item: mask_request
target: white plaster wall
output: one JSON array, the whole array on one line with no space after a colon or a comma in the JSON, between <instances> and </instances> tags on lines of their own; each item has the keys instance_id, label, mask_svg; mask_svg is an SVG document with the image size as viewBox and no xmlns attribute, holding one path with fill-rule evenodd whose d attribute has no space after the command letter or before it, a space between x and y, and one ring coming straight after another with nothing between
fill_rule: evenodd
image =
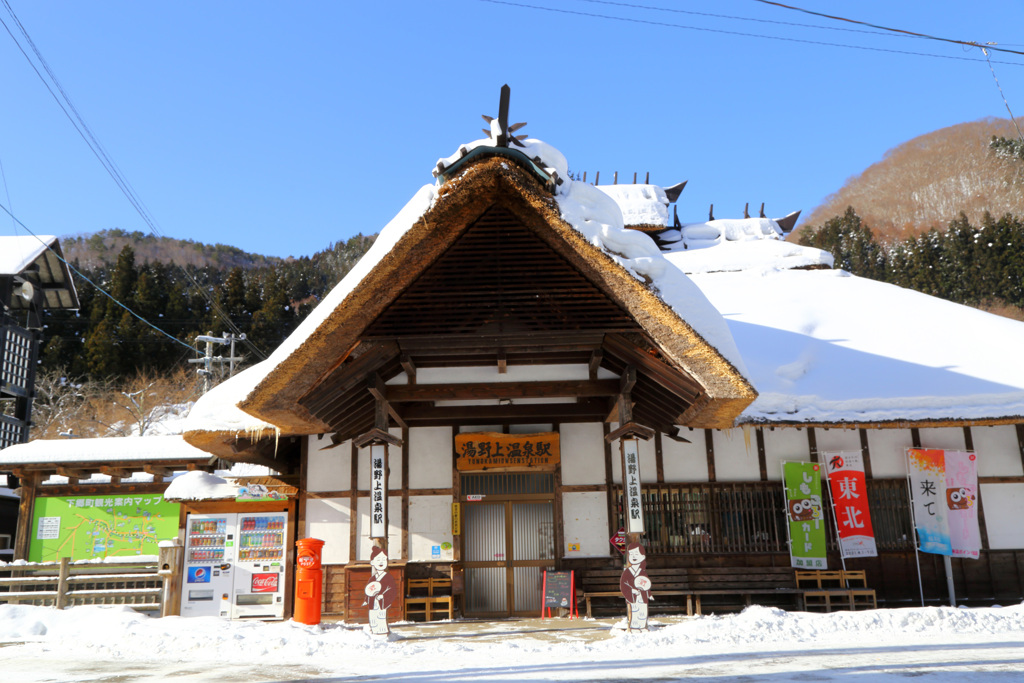
<instances>
[{"instance_id":1,"label":"white plaster wall","mask_svg":"<svg viewBox=\"0 0 1024 683\"><path fill-rule=\"evenodd\" d=\"M655 445L653 437L647 441L639 440L640 467L641 480L643 484L655 483L657 479L657 469ZM615 441L611 445L612 450L611 457L612 462L613 482L620 485L622 481L621 464L622 459L619 442ZM618 428L618 423L610 423L610 432Z\"/></svg>"},{"instance_id":2,"label":"white plaster wall","mask_svg":"<svg viewBox=\"0 0 1024 683\"><path fill-rule=\"evenodd\" d=\"M745 431L739 428L727 430L713 430L713 439L716 481L757 481L761 478L757 452L756 435L752 428Z\"/></svg>"},{"instance_id":3,"label":"white plaster wall","mask_svg":"<svg viewBox=\"0 0 1024 683\"><path fill-rule=\"evenodd\" d=\"M417 489L451 488L452 482L453 433L451 427L414 427L409 430L410 471L409 476L410 488Z\"/></svg>"},{"instance_id":4,"label":"white plaster wall","mask_svg":"<svg viewBox=\"0 0 1024 683\"><path fill-rule=\"evenodd\" d=\"M472 383L491 383L552 380L589 380L589 369L587 364L538 365L509 365L505 374L499 372L496 364L485 366L436 368L420 368L417 372L417 383L422 384Z\"/></svg>"},{"instance_id":5,"label":"white plaster wall","mask_svg":"<svg viewBox=\"0 0 1024 683\"><path fill-rule=\"evenodd\" d=\"M605 484L603 424L599 423L567 423L560 426L561 469L563 485L576 485Z\"/></svg>"},{"instance_id":6,"label":"white plaster wall","mask_svg":"<svg viewBox=\"0 0 1024 683\"><path fill-rule=\"evenodd\" d=\"M579 493L564 493L562 502L565 546L562 550L565 558L600 557L608 557L611 551L608 534L608 525L607 502L605 494L601 492L583 492ZM570 552L568 548L570 544L579 544L579 550Z\"/></svg>"},{"instance_id":7,"label":"white plaster wall","mask_svg":"<svg viewBox=\"0 0 1024 683\"><path fill-rule=\"evenodd\" d=\"M981 484L980 489L981 501L983 505L990 549L1024 549L1024 525L1020 524L1024 516L1024 484Z\"/></svg>"},{"instance_id":8,"label":"white plaster wall","mask_svg":"<svg viewBox=\"0 0 1024 683\"><path fill-rule=\"evenodd\" d=\"M763 432L765 447L767 476L770 481L782 481L781 463L785 461L797 461L810 462L810 452L808 442L808 433L806 429L778 428L773 430L765 428Z\"/></svg>"},{"instance_id":9,"label":"white plaster wall","mask_svg":"<svg viewBox=\"0 0 1024 683\"><path fill-rule=\"evenodd\" d=\"M545 424L527 424L509 425L509 434L524 434L547 433L554 431L554 425L550 423Z\"/></svg>"},{"instance_id":10,"label":"white plaster wall","mask_svg":"<svg viewBox=\"0 0 1024 683\"><path fill-rule=\"evenodd\" d=\"M308 437L307 446L307 490L315 492L324 491L344 491L350 489L351 471L351 442L347 441L335 447L322 450L322 448L332 446L330 435L326 435L322 438L314 435Z\"/></svg>"},{"instance_id":11,"label":"white plaster wall","mask_svg":"<svg viewBox=\"0 0 1024 683\"><path fill-rule=\"evenodd\" d=\"M444 561L449 562L453 560L453 539L451 527L452 507L452 496L412 496L409 500L409 540L408 557L411 562L433 562ZM433 547L438 547L440 552L436 557L433 552ZM446 543L448 548L443 548Z\"/></svg>"},{"instance_id":12,"label":"white plaster wall","mask_svg":"<svg viewBox=\"0 0 1024 683\"><path fill-rule=\"evenodd\" d=\"M400 496L388 496L388 555L390 560L401 560L402 522L402 500ZM357 561L368 561L373 545L369 535L370 531L370 497L360 497L357 501Z\"/></svg>"},{"instance_id":13,"label":"white plaster wall","mask_svg":"<svg viewBox=\"0 0 1024 683\"><path fill-rule=\"evenodd\" d=\"M306 523L305 536L319 539L325 542L322 552L322 564L346 564L349 560L351 510L348 499L335 498L333 499L308 499L306 505Z\"/></svg>"},{"instance_id":14,"label":"white plaster wall","mask_svg":"<svg viewBox=\"0 0 1024 683\"><path fill-rule=\"evenodd\" d=\"M906 477L907 471L905 449L912 446L912 437L909 429L868 429L867 435L873 478L891 478Z\"/></svg>"},{"instance_id":15,"label":"white plaster wall","mask_svg":"<svg viewBox=\"0 0 1024 683\"><path fill-rule=\"evenodd\" d=\"M388 480L388 491L400 491L402 486L402 451L401 446L389 445L388 458L388 466L390 473ZM358 466L358 472L357 476L358 490L370 491L370 445L357 450ZM402 435L401 429L391 428L388 433L400 439Z\"/></svg>"},{"instance_id":16,"label":"white plaster wall","mask_svg":"<svg viewBox=\"0 0 1024 683\"><path fill-rule=\"evenodd\" d=\"M692 443L681 443L662 435L663 464L665 481L671 483L694 482L708 482L707 455L705 441L705 433L703 429L690 429L680 428L680 435Z\"/></svg>"},{"instance_id":17,"label":"white plaster wall","mask_svg":"<svg viewBox=\"0 0 1024 683\"><path fill-rule=\"evenodd\" d=\"M833 451L840 452L861 451L859 429L845 429L833 428L829 429L815 428L814 431L818 453Z\"/></svg>"},{"instance_id":18,"label":"white plaster wall","mask_svg":"<svg viewBox=\"0 0 1024 683\"><path fill-rule=\"evenodd\" d=\"M492 432L501 433L503 428L501 424L497 425L461 426L458 433L467 433Z\"/></svg>"},{"instance_id":19,"label":"white plaster wall","mask_svg":"<svg viewBox=\"0 0 1024 683\"><path fill-rule=\"evenodd\" d=\"M954 427L952 428L931 428L919 430L922 448L934 448L950 450L965 450L965 441L963 427Z\"/></svg>"},{"instance_id":20,"label":"white plaster wall","mask_svg":"<svg viewBox=\"0 0 1024 683\"><path fill-rule=\"evenodd\" d=\"M1020 450L1015 427L1011 425L1002 425L991 427L971 427L973 444L978 457L978 476L1019 476L1024 475Z\"/></svg>"}]
</instances>

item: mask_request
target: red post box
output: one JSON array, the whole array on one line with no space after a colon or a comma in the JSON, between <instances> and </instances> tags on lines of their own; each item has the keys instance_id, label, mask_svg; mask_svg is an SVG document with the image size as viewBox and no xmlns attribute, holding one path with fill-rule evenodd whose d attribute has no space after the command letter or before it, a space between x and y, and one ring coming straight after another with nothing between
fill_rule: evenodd
<instances>
[{"instance_id":1,"label":"red post box","mask_svg":"<svg viewBox=\"0 0 1024 683\"><path fill-rule=\"evenodd\" d=\"M319 624L321 620L321 607L323 575L321 565L321 551L325 541L312 538L296 540L297 549L296 592L295 597L294 620L301 623L312 625Z\"/></svg>"}]
</instances>

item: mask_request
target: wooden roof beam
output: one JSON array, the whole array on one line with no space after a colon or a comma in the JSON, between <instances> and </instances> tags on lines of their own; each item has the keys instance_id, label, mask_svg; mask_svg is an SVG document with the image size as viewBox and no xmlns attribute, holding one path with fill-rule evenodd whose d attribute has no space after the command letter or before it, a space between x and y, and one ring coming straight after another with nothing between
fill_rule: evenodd
<instances>
[{"instance_id":1,"label":"wooden roof beam","mask_svg":"<svg viewBox=\"0 0 1024 683\"><path fill-rule=\"evenodd\" d=\"M549 380L551 381L447 384L392 385L388 387L388 399L395 403L436 401L447 400L495 400L503 398L553 398L558 397L581 398L615 396L620 392L620 382L616 380Z\"/></svg>"},{"instance_id":2,"label":"wooden roof beam","mask_svg":"<svg viewBox=\"0 0 1024 683\"><path fill-rule=\"evenodd\" d=\"M67 477L71 483L77 483L78 480L83 479L89 479L92 473L80 468L75 468L60 466L56 466L56 473L61 476Z\"/></svg>"}]
</instances>

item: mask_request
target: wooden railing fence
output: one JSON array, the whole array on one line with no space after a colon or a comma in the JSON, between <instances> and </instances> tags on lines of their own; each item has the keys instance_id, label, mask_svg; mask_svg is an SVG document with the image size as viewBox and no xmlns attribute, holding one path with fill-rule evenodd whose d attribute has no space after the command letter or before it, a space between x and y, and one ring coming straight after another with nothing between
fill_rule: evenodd
<instances>
[{"instance_id":1,"label":"wooden railing fence","mask_svg":"<svg viewBox=\"0 0 1024 683\"><path fill-rule=\"evenodd\" d=\"M63 558L58 562L23 564L9 564L0 566L0 602L56 607L60 609L80 605L126 605L142 611L159 611L162 617L178 613L180 597L182 547L178 544L161 547L157 560L151 560L108 563L72 563L69 558Z\"/></svg>"}]
</instances>

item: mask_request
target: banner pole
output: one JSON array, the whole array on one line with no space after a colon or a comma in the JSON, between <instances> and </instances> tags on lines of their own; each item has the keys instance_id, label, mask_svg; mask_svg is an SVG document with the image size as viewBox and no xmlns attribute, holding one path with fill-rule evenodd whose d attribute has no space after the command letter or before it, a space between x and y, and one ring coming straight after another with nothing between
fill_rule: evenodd
<instances>
[{"instance_id":1,"label":"banner pole","mask_svg":"<svg viewBox=\"0 0 1024 683\"><path fill-rule=\"evenodd\" d=\"M956 606L955 592L951 562L951 558L948 556L943 556L944 564L944 568L946 573L947 585L949 594L950 604L951 608Z\"/></svg>"},{"instance_id":2,"label":"banner pole","mask_svg":"<svg viewBox=\"0 0 1024 683\"><path fill-rule=\"evenodd\" d=\"M840 535L838 517L835 500L831 486L831 479L828 465L826 457L825 470L826 486L832 511L836 541L839 551L841 562L842 572L846 571L844 547ZM843 588L848 588L847 582L844 577L843 584Z\"/></svg>"},{"instance_id":3,"label":"banner pole","mask_svg":"<svg viewBox=\"0 0 1024 683\"><path fill-rule=\"evenodd\" d=\"M905 449L905 462L907 470L907 483L911 514L912 522L912 530L914 538L914 547L921 602L921 606L924 607L925 603L923 591L923 584L920 563L919 548L919 544L917 532L916 515L914 507L914 496L910 478L909 449Z\"/></svg>"}]
</instances>

